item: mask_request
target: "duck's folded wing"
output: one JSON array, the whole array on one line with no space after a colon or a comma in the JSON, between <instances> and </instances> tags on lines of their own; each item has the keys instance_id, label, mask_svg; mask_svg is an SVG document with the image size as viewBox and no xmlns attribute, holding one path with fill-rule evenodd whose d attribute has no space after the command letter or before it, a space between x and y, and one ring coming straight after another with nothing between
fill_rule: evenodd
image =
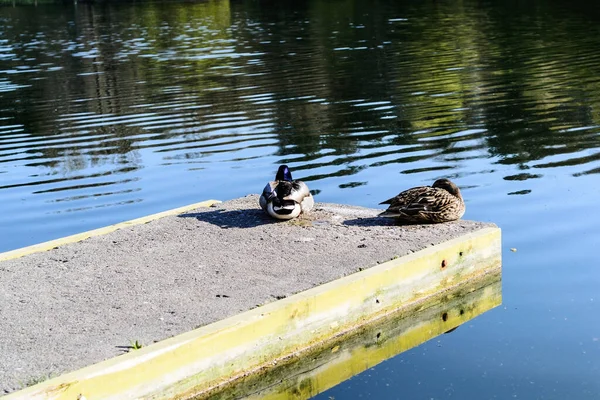
<instances>
[{"instance_id":1,"label":"duck's folded wing","mask_svg":"<svg viewBox=\"0 0 600 400\"><path fill-rule=\"evenodd\" d=\"M414 201L399 208L399 210L406 214L411 215L415 215L424 212L430 212L434 210L436 202L435 196L430 196L424 195L426 196L421 196Z\"/></svg>"},{"instance_id":2,"label":"duck's folded wing","mask_svg":"<svg viewBox=\"0 0 600 400\"><path fill-rule=\"evenodd\" d=\"M298 203L302 203L302 202L306 197L311 196L310 192L307 185L301 181L292 181L291 186L289 192L285 195L284 200L292 200Z\"/></svg>"},{"instance_id":3,"label":"duck's folded wing","mask_svg":"<svg viewBox=\"0 0 600 400\"><path fill-rule=\"evenodd\" d=\"M262 209L266 211L267 211L267 208L268 204L272 202L274 198L276 198L277 194L275 190L275 188L277 184L276 182L269 182L264 188L259 199L259 204Z\"/></svg>"},{"instance_id":4,"label":"duck's folded wing","mask_svg":"<svg viewBox=\"0 0 600 400\"><path fill-rule=\"evenodd\" d=\"M425 194L430 191L431 187L424 186L422 187L417 187L404 191L393 197L378 204L389 204L393 207L401 207L409 204L418 200L419 197Z\"/></svg>"},{"instance_id":5,"label":"duck's folded wing","mask_svg":"<svg viewBox=\"0 0 600 400\"><path fill-rule=\"evenodd\" d=\"M277 196L275 188L276 190L277 183L273 181L268 183L267 184L263 189L262 196L263 196L267 199L272 199L270 198Z\"/></svg>"},{"instance_id":6,"label":"duck's folded wing","mask_svg":"<svg viewBox=\"0 0 600 400\"><path fill-rule=\"evenodd\" d=\"M444 210L453 204L453 198L449 193L436 189L434 189L421 195L413 201L405 205L398 208L398 210L404 214L411 215L426 213L438 213Z\"/></svg>"}]
</instances>

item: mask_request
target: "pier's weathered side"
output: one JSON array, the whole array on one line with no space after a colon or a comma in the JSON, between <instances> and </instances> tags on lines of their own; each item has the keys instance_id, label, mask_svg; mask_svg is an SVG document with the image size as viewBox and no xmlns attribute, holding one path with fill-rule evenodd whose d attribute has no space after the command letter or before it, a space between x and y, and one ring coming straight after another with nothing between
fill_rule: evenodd
<instances>
[{"instance_id":1,"label":"pier's weathered side","mask_svg":"<svg viewBox=\"0 0 600 400\"><path fill-rule=\"evenodd\" d=\"M19 251L0 255L0 283L7 306L0 310L1 321L8 321L0 332L0 382L8 382L7 391L11 391L28 382L72 371L8 396L7 399L62 399L185 398L212 392L218 387L245 376L255 374L403 308L426 309L444 292L449 293L468 281L500 274L500 230L491 224L463 221L437 225L396 226L393 221L376 217L377 210L319 203L314 213L290 222L272 222L257 206L257 196L250 196L206 208L188 209L108 229L74 243L59 242L39 247L38 251L15 259ZM146 346L114 358L136 340Z\"/></svg>"}]
</instances>

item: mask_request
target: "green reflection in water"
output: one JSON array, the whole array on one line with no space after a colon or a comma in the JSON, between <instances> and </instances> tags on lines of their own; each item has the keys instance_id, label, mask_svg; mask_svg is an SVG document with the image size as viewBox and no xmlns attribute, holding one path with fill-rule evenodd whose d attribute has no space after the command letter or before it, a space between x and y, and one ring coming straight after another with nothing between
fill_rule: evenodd
<instances>
[{"instance_id":1,"label":"green reflection in water","mask_svg":"<svg viewBox=\"0 0 600 400\"><path fill-rule=\"evenodd\" d=\"M158 148L178 159L195 160L212 156L204 141L228 135L217 127L240 127L224 152L233 152L255 135L251 127L263 122L264 132L275 139L280 162L303 162L302 169L315 169L326 150L335 159L325 162L328 166L355 163L373 167L436 158L443 164L440 168L454 168L463 154L481 151L486 156L499 156L499 162L529 168L532 161L597 147L600 121L597 40L590 34L599 30L594 24L582 29L580 19L565 19L550 7L542 20L540 12L525 7L526 13L515 19L502 14L504 9L470 4L428 3L420 5L379 1L368 4L350 0L296 4L214 1L196 3L100 4L93 6L39 8L46 14L38 19L29 19L30 6L6 10L11 22L3 33L14 46L15 58L39 70L36 82L26 78L27 74L7 75L23 88L5 94L0 112L23 126L26 133L47 138L68 135L73 145L88 138L89 145L39 149L36 165L62 171L65 181L74 177L70 174L103 164L128 163L140 166L140 149ZM333 173L308 175L307 181L355 174L363 168L340 168ZM591 160L578 157L560 161L580 164ZM402 149L421 152L407 159ZM246 123L233 124L241 113ZM534 28L538 23L548 27L542 31ZM131 116L111 122L105 118ZM104 118L102 125L92 118ZM545 168L556 164L534 165ZM221 116L216 125L213 116Z\"/></svg>"}]
</instances>

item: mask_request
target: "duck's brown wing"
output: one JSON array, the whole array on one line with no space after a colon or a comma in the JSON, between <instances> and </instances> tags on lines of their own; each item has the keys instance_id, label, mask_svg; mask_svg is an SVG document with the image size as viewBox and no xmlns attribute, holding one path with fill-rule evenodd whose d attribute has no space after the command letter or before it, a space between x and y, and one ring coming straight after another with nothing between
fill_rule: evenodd
<instances>
[{"instance_id":1,"label":"duck's brown wing","mask_svg":"<svg viewBox=\"0 0 600 400\"><path fill-rule=\"evenodd\" d=\"M394 198L391 202L389 207L381 216L398 217L408 220L416 221L433 222L437 221L437 216L456 205L456 199L449 193L443 189L428 187L419 187L404 192Z\"/></svg>"},{"instance_id":2,"label":"duck's brown wing","mask_svg":"<svg viewBox=\"0 0 600 400\"><path fill-rule=\"evenodd\" d=\"M421 195L425 194L431 187L424 186L422 187L417 187L406 190L391 198L378 204L389 204L394 207L398 207L403 205L407 205L413 202L418 199Z\"/></svg>"},{"instance_id":3,"label":"duck's brown wing","mask_svg":"<svg viewBox=\"0 0 600 400\"><path fill-rule=\"evenodd\" d=\"M413 215L428 213L437 213L441 212L448 207L454 204L455 200L453 196L443 189L433 188L428 188L431 189L421 194L410 203L399 207L399 210L406 214Z\"/></svg>"}]
</instances>

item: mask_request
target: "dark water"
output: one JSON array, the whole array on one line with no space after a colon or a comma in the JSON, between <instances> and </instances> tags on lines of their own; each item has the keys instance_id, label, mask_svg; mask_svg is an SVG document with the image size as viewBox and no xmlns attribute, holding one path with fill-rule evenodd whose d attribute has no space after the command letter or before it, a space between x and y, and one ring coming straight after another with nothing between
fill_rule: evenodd
<instances>
[{"instance_id":1,"label":"dark water","mask_svg":"<svg viewBox=\"0 0 600 400\"><path fill-rule=\"evenodd\" d=\"M375 207L377 203L410 186L428 184L439 177L450 177L459 184L468 203L465 218L496 222L504 231L503 305L451 333L412 349L323 393L317 398L440 399L531 399L600 399L600 278L596 250L600 243L600 212L600 6L574 1L487 2L481 1L314 1L300 2L229 2L11 6L0 6L0 252L211 198L228 199L259 191L284 162L317 193L317 200Z\"/></svg>"}]
</instances>

